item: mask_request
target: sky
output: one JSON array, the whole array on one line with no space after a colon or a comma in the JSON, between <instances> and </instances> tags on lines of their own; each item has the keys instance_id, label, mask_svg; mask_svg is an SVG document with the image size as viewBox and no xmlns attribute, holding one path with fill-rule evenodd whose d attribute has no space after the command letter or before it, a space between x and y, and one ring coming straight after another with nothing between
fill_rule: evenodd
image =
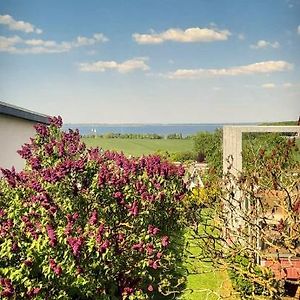
<instances>
[{"instance_id":1,"label":"sky","mask_svg":"<svg viewBox=\"0 0 300 300\"><path fill-rule=\"evenodd\" d=\"M61 115L66 123L230 123L297 120L300 112L300 0L100 0L0 0L0 100L5 102L50 115Z\"/></svg>"}]
</instances>

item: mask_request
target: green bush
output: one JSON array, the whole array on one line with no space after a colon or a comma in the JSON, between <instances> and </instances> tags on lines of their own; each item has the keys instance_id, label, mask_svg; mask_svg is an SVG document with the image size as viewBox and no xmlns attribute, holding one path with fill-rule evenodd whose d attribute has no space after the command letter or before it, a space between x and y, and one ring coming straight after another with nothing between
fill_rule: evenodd
<instances>
[{"instance_id":1,"label":"green bush","mask_svg":"<svg viewBox=\"0 0 300 300\"><path fill-rule=\"evenodd\" d=\"M51 126L36 125L37 134L29 144L25 144L19 152L26 161L26 168L19 173L14 170L2 169L4 177L0 182L0 298L25 299L31 298L40 299L158 299L158 294L171 294L180 288L184 280L179 275L181 250L177 243L181 229L182 199L186 190L183 180L184 170L171 164L157 156L150 156L137 159L130 159L121 154L107 151L102 153L96 149L87 150L80 140L79 132L70 130L66 133L60 130L62 123L60 118L51 118Z\"/></svg>"},{"instance_id":2,"label":"green bush","mask_svg":"<svg viewBox=\"0 0 300 300\"><path fill-rule=\"evenodd\" d=\"M205 160L209 165L209 166L216 169L218 173L222 173L222 130L218 129L214 133L206 132L200 132L195 135L194 140L194 150L197 154L200 161Z\"/></svg>"},{"instance_id":3,"label":"green bush","mask_svg":"<svg viewBox=\"0 0 300 300\"><path fill-rule=\"evenodd\" d=\"M194 153L191 151L185 151L183 152L179 152L171 153L170 156L171 160L176 162L180 162L195 161L195 153Z\"/></svg>"}]
</instances>

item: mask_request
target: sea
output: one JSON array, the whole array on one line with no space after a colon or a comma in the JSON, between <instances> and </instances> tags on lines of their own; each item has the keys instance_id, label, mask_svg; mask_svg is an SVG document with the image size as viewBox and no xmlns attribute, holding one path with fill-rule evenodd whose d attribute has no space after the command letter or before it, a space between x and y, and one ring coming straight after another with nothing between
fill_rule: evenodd
<instances>
[{"instance_id":1,"label":"sea","mask_svg":"<svg viewBox=\"0 0 300 300\"><path fill-rule=\"evenodd\" d=\"M64 130L71 129L79 129L80 134L84 136L89 135L100 135L108 133L133 134L157 134L162 136L166 136L170 134L180 134L184 137L195 134L199 132L212 132L218 129L223 128L224 125L257 125L253 123L228 124L214 123L210 124L64 124L63 128Z\"/></svg>"}]
</instances>

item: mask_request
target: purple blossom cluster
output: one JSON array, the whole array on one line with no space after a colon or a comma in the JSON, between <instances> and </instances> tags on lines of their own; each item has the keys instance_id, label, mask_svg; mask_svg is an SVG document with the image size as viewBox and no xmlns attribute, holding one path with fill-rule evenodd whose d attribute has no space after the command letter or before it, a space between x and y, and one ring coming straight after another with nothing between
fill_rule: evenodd
<instances>
[{"instance_id":1,"label":"purple blossom cluster","mask_svg":"<svg viewBox=\"0 0 300 300\"><path fill-rule=\"evenodd\" d=\"M35 125L34 126L34 127L37 133L38 134L42 137L47 137L49 134L49 129L46 125L42 124L37 124Z\"/></svg>"},{"instance_id":2,"label":"purple blossom cluster","mask_svg":"<svg viewBox=\"0 0 300 300\"><path fill-rule=\"evenodd\" d=\"M69 237L73 231L73 227L76 221L79 217L79 214L76 212L72 214L68 213L66 216L67 222L67 224L65 228L64 232L67 237Z\"/></svg>"},{"instance_id":3,"label":"purple blossom cluster","mask_svg":"<svg viewBox=\"0 0 300 300\"><path fill-rule=\"evenodd\" d=\"M4 210L1 209L0 212L0 238L2 238L6 236L11 234L11 230L13 227L14 223L12 219L10 218L6 218L6 214Z\"/></svg>"},{"instance_id":4,"label":"purple blossom cluster","mask_svg":"<svg viewBox=\"0 0 300 300\"><path fill-rule=\"evenodd\" d=\"M39 235L39 231L38 230L34 223L31 221L29 216L27 215L23 215L21 218L25 226L25 230L30 233L30 234L33 238L33 239L37 240Z\"/></svg>"},{"instance_id":5,"label":"purple blossom cluster","mask_svg":"<svg viewBox=\"0 0 300 300\"><path fill-rule=\"evenodd\" d=\"M55 247L57 243L57 239L55 231L51 225L47 224L46 227L47 232L49 240L50 245L51 247Z\"/></svg>"},{"instance_id":6,"label":"purple blossom cluster","mask_svg":"<svg viewBox=\"0 0 300 300\"><path fill-rule=\"evenodd\" d=\"M16 171L14 167L13 166L11 170L2 168L0 168L1 173L2 171L3 176L7 181L7 182L10 186L14 188L15 186L16 188L16 183L18 178L17 175Z\"/></svg>"},{"instance_id":7,"label":"purple blossom cluster","mask_svg":"<svg viewBox=\"0 0 300 300\"><path fill-rule=\"evenodd\" d=\"M67 239L67 243L68 243L72 250L72 252L75 257L79 257L81 248L84 242L84 241L83 237L68 237Z\"/></svg>"},{"instance_id":8,"label":"purple blossom cluster","mask_svg":"<svg viewBox=\"0 0 300 300\"><path fill-rule=\"evenodd\" d=\"M63 122L61 116L55 116L47 118L49 119L50 125L52 125L57 128L61 128L63 124Z\"/></svg>"},{"instance_id":9,"label":"purple blossom cluster","mask_svg":"<svg viewBox=\"0 0 300 300\"><path fill-rule=\"evenodd\" d=\"M11 280L7 278L0 278L0 285L2 289L1 293L0 291L0 296L6 297L9 298L13 296L15 291L13 286Z\"/></svg>"},{"instance_id":10,"label":"purple blossom cluster","mask_svg":"<svg viewBox=\"0 0 300 300\"><path fill-rule=\"evenodd\" d=\"M98 211L94 209L91 214L91 215L89 219L89 224L94 225L96 225L98 221Z\"/></svg>"},{"instance_id":11,"label":"purple blossom cluster","mask_svg":"<svg viewBox=\"0 0 300 300\"><path fill-rule=\"evenodd\" d=\"M26 293L27 297L30 299L34 298L40 293L41 289L42 288L36 287L34 288L29 288L27 292Z\"/></svg>"},{"instance_id":12,"label":"purple blossom cluster","mask_svg":"<svg viewBox=\"0 0 300 300\"><path fill-rule=\"evenodd\" d=\"M161 243L163 247L168 247L168 246L170 242L169 237L167 236L163 236L161 239Z\"/></svg>"},{"instance_id":13,"label":"purple blossom cluster","mask_svg":"<svg viewBox=\"0 0 300 300\"><path fill-rule=\"evenodd\" d=\"M58 276L60 276L62 274L62 270L61 266L57 264L53 258L52 257L49 261L49 265L52 271Z\"/></svg>"},{"instance_id":14,"label":"purple blossom cluster","mask_svg":"<svg viewBox=\"0 0 300 300\"><path fill-rule=\"evenodd\" d=\"M155 235L153 236L157 235L160 231L160 229L151 224L149 224L148 227L148 233L151 235Z\"/></svg>"}]
</instances>

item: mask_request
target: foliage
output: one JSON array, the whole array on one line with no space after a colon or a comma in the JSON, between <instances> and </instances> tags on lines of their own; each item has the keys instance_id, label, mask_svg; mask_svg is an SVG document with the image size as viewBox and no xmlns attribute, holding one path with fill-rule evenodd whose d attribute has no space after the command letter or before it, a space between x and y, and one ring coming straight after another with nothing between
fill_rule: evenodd
<instances>
[{"instance_id":1,"label":"foliage","mask_svg":"<svg viewBox=\"0 0 300 300\"><path fill-rule=\"evenodd\" d=\"M25 299L158 299L160 295L177 294L185 279L180 275L181 270L180 261L181 249L178 243L182 226L181 219L184 195L187 190L183 181L184 169L171 164L157 156L142 157L139 159L127 158L123 155L108 151L101 152L97 149L86 149L80 138L78 131L61 132L62 122L60 118L51 118L51 126L36 125L37 134L29 144L25 144L19 152L26 161L26 168L22 171L2 169L4 179L0 181L0 294L2 298Z\"/></svg>"},{"instance_id":2,"label":"foliage","mask_svg":"<svg viewBox=\"0 0 300 300\"><path fill-rule=\"evenodd\" d=\"M292 260L300 258L300 224L299 163L292 157L296 149L295 141L291 139L285 139L272 147L265 151L260 151L258 155L253 156L252 167L245 168L243 172L236 175L232 172L230 167L222 180L220 193L212 198L210 209L198 206L198 214L194 214L195 210L193 205L187 215L194 231L194 235L201 252L195 259L212 264L218 270L227 270L233 280L233 284L242 299L253 298L256 294L266 296L270 299L281 299L284 292L284 282L290 276L287 265L283 264L285 256L288 266L293 267Z\"/></svg>"},{"instance_id":3,"label":"foliage","mask_svg":"<svg viewBox=\"0 0 300 300\"><path fill-rule=\"evenodd\" d=\"M281 121L279 122L268 122L260 124L260 125L267 126L297 126L297 121Z\"/></svg>"},{"instance_id":4,"label":"foliage","mask_svg":"<svg viewBox=\"0 0 300 300\"><path fill-rule=\"evenodd\" d=\"M172 134L167 135L167 137L165 138L170 139L183 139L183 137L181 133L176 133Z\"/></svg>"},{"instance_id":5,"label":"foliage","mask_svg":"<svg viewBox=\"0 0 300 300\"><path fill-rule=\"evenodd\" d=\"M249 171L258 167L253 163L257 160L254 158L264 155L269 155L276 156L276 153L284 149L287 142L292 141L295 143L295 141L293 141L293 137L288 137L278 133L244 133L243 138L243 153L242 151L243 159L243 167ZM293 147L291 150L289 162L288 160L287 163L291 163L295 160L297 160L298 147Z\"/></svg>"},{"instance_id":6,"label":"foliage","mask_svg":"<svg viewBox=\"0 0 300 300\"><path fill-rule=\"evenodd\" d=\"M287 133L286 135L277 133L243 133L243 167L249 170L255 168L254 162L261 152L271 153L271 151L276 151L276 147L281 145L281 147L285 144L288 137L286 136L292 135ZM215 170L220 177L222 174L222 130L219 129L212 133L208 132L199 132L194 138L194 150L197 154L196 156L196 160L201 162L202 160L208 163L209 167ZM299 160L299 153L297 156L297 148L293 148L293 157L297 160Z\"/></svg>"},{"instance_id":7,"label":"foliage","mask_svg":"<svg viewBox=\"0 0 300 300\"><path fill-rule=\"evenodd\" d=\"M170 159L175 162L182 162L195 161L195 154L191 151L181 151L183 152L179 152L171 153L170 155Z\"/></svg>"},{"instance_id":8,"label":"foliage","mask_svg":"<svg viewBox=\"0 0 300 300\"><path fill-rule=\"evenodd\" d=\"M157 151L156 154L159 155L164 158L174 162L179 162L183 163L196 160L195 159L195 154L191 151L173 152L169 153L168 151Z\"/></svg>"},{"instance_id":9,"label":"foliage","mask_svg":"<svg viewBox=\"0 0 300 300\"><path fill-rule=\"evenodd\" d=\"M195 135L194 140L194 150L199 158L202 157L209 165L211 167L217 170L218 173L221 173L222 169L222 130L218 129L216 131L211 133L209 132L200 132Z\"/></svg>"}]
</instances>

